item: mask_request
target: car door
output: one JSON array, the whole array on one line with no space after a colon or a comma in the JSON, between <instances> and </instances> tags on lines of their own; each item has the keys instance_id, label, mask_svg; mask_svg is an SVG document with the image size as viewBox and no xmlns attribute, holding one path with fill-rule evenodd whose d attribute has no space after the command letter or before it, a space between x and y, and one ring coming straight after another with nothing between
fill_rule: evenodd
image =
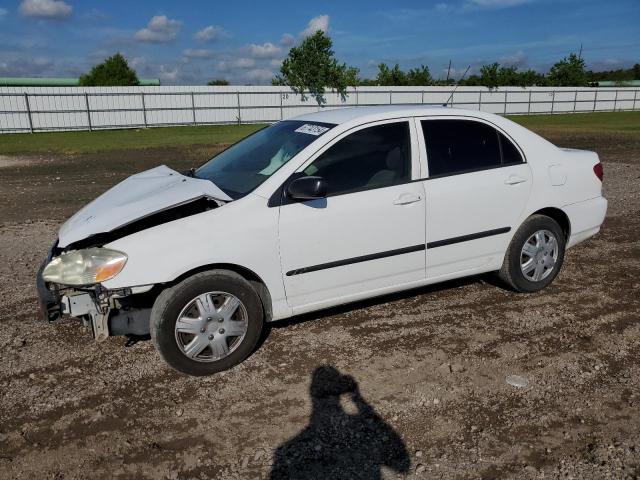
<instances>
[{"instance_id":1,"label":"car door","mask_svg":"<svg viewBox=\"0 0 640 480\"><path fill-rule=\"evenodd\" d=\"M426 232L427 254L427 277L431 279L466 271L499 269L508 243L528 200L532 182L531 172L519 148L505 133L497 130L493 125L478 119L432 117L419 120L421 151L426 157L428 168L428 179L425 183L427 224Z\"/></svg>"},{"instance_id":2,"label":"car door","mask_svg":"<svg viewBox=\"0 0 640 480\"><path fill-rule=\"evenodd\" d=\"M327 183L327 198L306 201L291 201L285 197L280 207L279 218L280 255L287 301L296 313L345 302L425 279L425 213L424 188L421 182L411 182L420 177L417 135L413 118L369 124L350 130L332 141L300 168L295 176L321 176Z\"/></svg>"}]
</instances>

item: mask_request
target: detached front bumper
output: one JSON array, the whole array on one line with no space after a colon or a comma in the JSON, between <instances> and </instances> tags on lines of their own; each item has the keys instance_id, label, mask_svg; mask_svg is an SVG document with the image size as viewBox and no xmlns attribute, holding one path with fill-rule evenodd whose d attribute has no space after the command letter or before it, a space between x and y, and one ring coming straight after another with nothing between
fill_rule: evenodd
<instances>
[{"instance_id":1,"label":"detached front bumper","mask_svg":"<svg viewBox=\"0 0 640 480\"><path fill-rule=\"evenodd\" d=\"M90 325L94 339L100 341L111 335L148 335L150 308L141 308L137 306L131 306L128 301L133 293L132 289L126 289L115 291L106 290L99 285L94 289L76 289L46 283L42 275L44 269L54 256L57 246L57 242L49 251L47 257L37 272L36 281L36 286L42 317L48 322L55 322L65 315L81 319L85 325ZM152 286L146 288L137 288L137 293L148 291Z\"/></svg>"},{"instance_id":2,"label":"detached front bumper","mask_svg":"<svg viewBox=\"0 0 640 480\"><path fill-rule=\"evenodd\" d=\"M41 313L45 321L52 322L59 320L62 314L61 307L61 299L59 294L55 291L50 290L47 285L42 276L42 273L47 264L51 261L53 255L53 251L57 244L55 244L49 251L45 260L40 267L37 273L36 280L36 287Z\"/></svg>"},{"instance_id":3,"label":"detached front bumper","mask_svg":"<svg viewBox=\"0 0 640 480\"><path fill-rule=\"evenodd\" d=\"M91 324L93 335L96 340L102 340L109 336L108 321L109 310L108 306L102 307L96 300L96 292L77 290L47 283L43 277L43 271L46 266L54 257L57 247L57 241L49 251L45 260L37 272L36 281L36 286L41 312L44 319L49 322L54 322L60 319L63 314L82 319L85 325Z\"/></svg>"}]
</instances>

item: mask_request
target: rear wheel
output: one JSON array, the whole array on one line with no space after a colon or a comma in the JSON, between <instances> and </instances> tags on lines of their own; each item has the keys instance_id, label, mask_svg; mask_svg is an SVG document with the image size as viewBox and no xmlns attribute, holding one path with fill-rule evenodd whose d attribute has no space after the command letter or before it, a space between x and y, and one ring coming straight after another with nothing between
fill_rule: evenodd
<instances>
[{"instance_id":1,"label":"rear wheel","mask_svg":"<svg viewBox=\"0 0 640 480\"><path fill-rule=\"evenodd\" d=\"M558 274L563 264L565 248L565 239L562 229L556 221L549 217L542 215L533 215L526 220L513 237L506 254L503 265L499 273L500 278L513 289L520 292L536 292L548 286Z\"/></svg>"},{"instance_id":2,"label":"rear wheel","mask_svg":"<svg viewBox=\"0 0 640 480\"><path fill-rule=\"evenodd\" d=\"M157 349L164 360L174 369L190 375L209 375L232 367L244 360L254 349L260 337L263 325L263 311L261 302L256 292L246 279L234 272L222 270L214 270L193 275L174 286L164 290L157 298L151 313L151 335Z\"/></svg>"}]
</instances>

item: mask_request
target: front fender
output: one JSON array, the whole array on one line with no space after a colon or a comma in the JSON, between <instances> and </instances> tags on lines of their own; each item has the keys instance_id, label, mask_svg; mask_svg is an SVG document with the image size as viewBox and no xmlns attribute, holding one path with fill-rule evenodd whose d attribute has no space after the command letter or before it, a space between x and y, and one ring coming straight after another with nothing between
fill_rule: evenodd
<instances>
[{"instance_id":1,"label":"front fender","mask_svg":"<svg viewBox=\"0 0 640 480\"><path fill-rule=\"evenodd\" d=\"M106 247L124 252L129 256L126 265L115 278L103 283L106 288L112 289L171 282L190 271L210 264L234 264L250 270L263 279L272 299L275 319L287 316L286 312L279 311L278 304L286 305L284 289L282 281L277 232L278 209L267 207L267 200L256 195L249 195L239 200L224 205L218 208L150 228L109 243Z\"/></svg>"}]
</instances>

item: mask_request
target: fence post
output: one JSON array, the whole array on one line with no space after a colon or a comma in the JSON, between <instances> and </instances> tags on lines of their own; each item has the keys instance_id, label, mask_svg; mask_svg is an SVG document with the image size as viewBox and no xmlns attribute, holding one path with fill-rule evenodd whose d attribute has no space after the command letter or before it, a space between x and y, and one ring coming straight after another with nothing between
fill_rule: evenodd
<instances>
[{"instance_id":1,"label":"fence post","mask_svg":"<svg viewBox=\"0 0 640 480\"><path fill-rule=\"evenodd\" d=\"M191 92L190 93L191 101L192 117L192 121L193 125L197 125L196 118L195 106L194 95L193 91Z\"/></svg>"},{"instance_id":2,"label":"fence post","mask_svg":"<svg viewBox=\"0 0 640 480\"><path fill-rule=\"evenodd\" d=\"M503 115L506 115L507 111L507 106L508 94L508 90L505 90L504 102L504 106Z\"/></svg>"},{"instance_id":3,"label":"fence post","mask_svg":"<svg viewBox=\"0 0 640 480\"><path fill-rule=\"evenodd\" d=\"M359 92L358 87L355 87L356 102L356 106L360 105L359 104Z\"/></svg>"},{"instance_id":4,"label":"fence post","mask_svg":"<svg viewBox=\"0 0 640 480\"><path fill-rule=\"evenodd\" d=\"M573 111L574 114L576 112L576 108L577 98L578 91L576 90L574 93Z\"/></svg>"},{"instance_id":5,"label":"fence post","mask_svg":"<svg viewBox=\"0 0 640 480\"><path fill-rule=\"evenodd\" d=\"M88 94L86 91L84 94L85 103L87 118L88 123L89 131L92 131L92 127L91 116L89 106L88 98Z\"/></svg>"},{"instance_id":6,"label":"fence post","mask_svg":"<svg viewBox=\"0 0 640 480\"><path fill-rule=\"evenodd\" d=\"M636 89L634 92L634 97L633 102L632 111L635 111L636 107L636 102L638 90Z\"/></svg>"},{"instance_id":7,"label":"fence post","mask_svg":"<svg viewBox=\"0 0 640 480\"><path fill-rule=\"evenodd\" d=\"M479 93L479 100L478 104L479 110L480 112L482 109L482 90L480 90Z\"/></svg>"},{"instance_id":8,"label":"fence post","mask_svg":"<svg viewBox=\"0 0 640 480\"><path fill-rule=\"evenodd\" d=\"M556 90L552 91L552 101L551 112L549 113L553 114L554 112L555 96L555 91Z\"/></svg>"},{"instance_id":9,"label":"fence post","mask_svg":"<svg viewBox=\"0 0 640 480\"><path fill-rule=\"evenodd\" d=\"M144 92L141 92L142 109L143 115L144 125L146 129L148 125L147 122L146 107L145 100L145 96Z\"/></svg>"},{"instance_id":10,"label":"fence post","mask_svg":"<svg viewBox=\"0 0 640 480\"><path fill-rule=\"evenodd\" d=\"M32 118L30 106L29 101L28 94L26 91L24 94L25 103L27 111L30 133L34 133Z\"/></svg>"},{"instance_id":11,"label":"fence post","mask_svg":"<svg viewBox=\"0 0 640 480\"><path fill-rule=\"evenodd\" d=\"M238 91L236 92L237 102L237 118L238 124L241 124L241 111L240 96L240 92Z\"/></svg>"},{"instance_id":12,"label":"fence post","mask_svg":"<svg viewBox=\"0 0 640 480\"><path fill-rule=\"evenodd\" d=\"M532 94L532 90L529 90L528 101L528 107L527 114L530 114L531 112L531 104Z\"/></svg>"},{"instance_id":13,"label":"fence post","mask_svg":"<svg viewBox=\"0 0 640 480\"><path fill-rule=\"evenodd\" d=\"M614 105L613 110L615 113L617 106L617 100L618 94L618 90L616 90L615 92L614 101Z\"/></svg>"},{"instance_id":14,"label":"fence post","mask_svg":"<svg viewBox=\"0 0 640 480\"><path fill-rule=\"evenodd\" d=\"M392 90L389 90L389 103L391 106L392 102Z\"/></svg>"},{"instance_id":15,"label":"fence post","mask_svg":"<svg viewBox=\"0 0 640 480\"><path fill-rule=\"evenodd\" d=\"M280 120L282 120L284 119L283 112L283 103L284 93L282 92L280 92Z\"/></svg>"},{"instance_id":16,"label":"fence post","mask_svg":"<svg viewBox=\"0 0 640 480\"><path fill-rule=\"evenodd\" d=\"M594 99L593 112L595 112L596 111L597 103L598 92L597 87L596 87Z\"/></svg>"}]
</instances>

